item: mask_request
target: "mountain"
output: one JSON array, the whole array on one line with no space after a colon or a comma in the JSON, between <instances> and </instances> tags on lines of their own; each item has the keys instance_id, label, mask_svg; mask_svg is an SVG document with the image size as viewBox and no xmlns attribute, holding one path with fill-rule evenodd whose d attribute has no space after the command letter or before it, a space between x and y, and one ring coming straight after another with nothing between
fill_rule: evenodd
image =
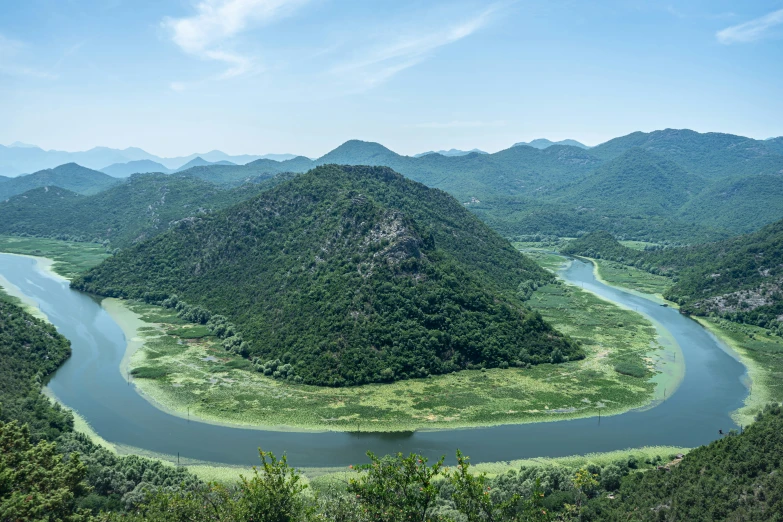
<instances>
[{"instance_id":1,"label":"mountain","mask_svg":"<svg viewBox=\"0 0 783 522\"><path fill-rule=\"evenodd\" d=\"M767 147L772 151L777 154L783 155L783 137L779 137L775 138L770 138L764 142Z\"/></svg>"},{"instance_id":2,"label":"mountain","mask_svg":"<svg viewBox=\"0 0 783 522\"><path fill-rule=\"evenodd\" d=\"M85 196L57 187L38 188L13 197L0 204L0 234L38 236L83 241L107 242L114 248L122 248L169 230L172 223L194 216L204 215L237 203L273 186L284 178L248 184L232 190L224 190L212 184L193 177L176 174L137 174L95 195Z\"/></svg>"},{"instance_id":3,"label":"mountain","mask_svg":"<svg viewBox=\"0 0 783 522\"><path fill-rule=\"evenodd\" d=\"M210 163L227 162L235 164L245 164L258 159L269 159L282 161L296 157L290 154L247 155L232 156L221 151L215 150L202 154L192 154L188 156L169 158L164 158L156 156L136 147L121 149L114 149L106 147L96 147L87 151L71 152L51 150L44 150L34 145L21 144L17 142L7 147L0 145L0 175L14 176L51 168L67 163L76 163L97 170L103 169L113 165L144 160L148 160L159 163L169 170L174 170L199 157Z\"/></svg>"},{"instance_id":4,"label":"mountain","mask_svg":"<svg viewBox=\"0 0 783 522\"><path fill-rule=\"evenodd\" d=\"M102 172L116 178L124 178L137 173L150 173L155 172L166 173L170 173L170 170L161 164L151 160L138 160L125 163L117 163L101 169Z\"/></svg>"},{"instance_id":5,"label":"mountain","mask_svg":"<svg viewBox=\"0 0 783 522\"><path fill-rule=\"evenodd\" d=\"M13 178L11 178L3 176L0 176L0 183L1 183L9 180Z\"/></svg>"},{"instance_id":6,"label":"mountain","mask_svg":"<svg viewBox=\"0 0 783 522\"><path fill-rule=\"evenodd\" d=\"M431 154L438 154L449 157L452 156L462 156L467 155L473 153L484 154L488 154L488 153L479 149L473 149L469 151L466 151L452 148L448 150L433 151L429 151L422 153L417 154L412 157L420 157Z\"/></svg>"},{"instance_id":7,"label":"mountain","mask_svg":"<svg viewBox=\"0 0 783 522\"><path fill-rule=\"evenodd\" d=\"M56 186L82 194L95 194L119 182L115 178L103 173L86 168L76 164L70 163L52 169L44 170L31 174L12 178L0 185L0 201L35 188Z\"/></svg>"},{"instance_id":8,"label":"mountain","mask_svg":"<svg viewBox=\"0 0 783 522\"><path fill-rule=\"evenodd\" d=\"M721 228L736 234L745 234L757 230L760 225L773 222L783 217L783 174L753 176L736 179L718 180L689 201L677 212L677 216L684 221L696 222L715 228Z\"/></svg>"},{"instance_id":9,"label":"mountain","mask_svg":"<svg viewBox=\"0 0 783 522\"><path fill-rule=\"evenodd\" d=\"M378 143L355 140L349 140L315 161L315 165L333 164L348 165L388 166L394 168L392 164L396 164L405 158Z\"/></svg>"},{"instance_id":10,"label":"mountain","mask_svg":"<svg viewBox=\"0 0 783 522\"><path fill-rule=\"evenodd\" d=\"M554 361L583 357L581 349L548 326L539 315L525 308L516 289L552 279L551 275L523 256L447 194L412 181L387 168L326 166L296 177L252 199L213 215L182 220L169 232L118 253L73 282L75 288L103 295L142 298L174 306L185 316L205 322L225 338L224 346L252 358L261 369L266 361L283 360L288 378L312 384L336 386L388 381L448 372L478 365L492 367Z\"/></svg>"},{"instance_id":11,"label":"mountain","mask_svg":"<svg viewBox=\"0 0 783 522\"><path fill-rule=\"evenodd\" d=\"M690 172L711 180L721 178L748 176L764 174L775 174L783 172L783 155L774 151L774 144L739 136L720 133L700 133L690 130L666 129L649 133L637 132L614 139L590 149L591 153L603 159L615 158L633 148L641 148L675 162Z\"/></svg>"},{"instance_id":12,"label":"mountain","mask_svg":"<svg viewBox=\"0 0 783 522\"><path fill-rule=\"evenodd\" d=\"M215 165L223 165L236 166L236 164L228 161L223 160L214 162L207 161L200 157L196 157L191 160L177 169L175 171L179 172L195 167L199 167Z\"/></svg>"},{"instance_id":13,"label":"mountain","mask_svg":"<svg viewBox=\"0 0 783 522\"><path fill-rule=\"evenodd\" d=\"M569 139L554 142L550 140L546 139L536 139L530 142L519 142L514 144L513 147L520 146L528 146L539 149L545 149L553 145L565 145L572 146L584 149L588 149L591 148L575 140Z\"/></svg>"},{"instance_id":14,"label":"mountain","mask_svg":"<svg viewBox=\"0 0 783 522\"><path fill-rule=\"evenodd\" d=\"M17 141L9 145L10 148L37 148L37 146Z\"/></svg>"},{"instance_id":15,"label":"mountain","mask_svg":"<svg viewBox=\"0 0 783 522\"><path fill-rule=\"evenodd\" d=\"M704 186L704 180L687 172L675 163L640 148L633 148L599 166L593 173L560 193L559 199L583 207L603 209L615 214L642 213L646 215L660 214L665 215L677 210L688 201L694 194L698 194Z\"/></svg>"}]
</instances>

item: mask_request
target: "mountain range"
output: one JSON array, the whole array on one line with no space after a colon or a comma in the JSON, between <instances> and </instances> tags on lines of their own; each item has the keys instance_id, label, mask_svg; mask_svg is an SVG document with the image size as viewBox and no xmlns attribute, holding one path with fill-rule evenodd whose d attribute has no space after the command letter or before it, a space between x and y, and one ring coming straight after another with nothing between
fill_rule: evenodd
<instances>
[{"instance_id":1,"label":"mountain range","mask_svg":"<svg viewBox=\"0 0 783 522\"><path fill-rule=\"evenodd\" d=\"M196 158L212 163L226 161L236 164L244 164L260 159L282 161L296 157L290 154L249 155L230 155L218 150L180 157L162 158L135 147L123 149L114 149L106 147L96 147L87 151L71 152L52 150L44 150L36 146L17 142L9 146L0 145L0 175L13 176L52 168L67 163L77 163L82 166L96 170L100 170L118 164L147 160L155 162L170 170L177 170Z\"/></svg>"},{"instance_id":2,"label":"mountain range","mask_svg":"<svg viewBox=\"0 0 783 522\"><path fill-rule=\"evenodd\" d=\"M435 154L413 157L400 155L378 143L350 140L315 161L302 156L283 161L259 159L243 165L217 164L197 159L181 173L227 187L286 172L303 173L315 167L328 164L387 166L413 180L450 193L496 230L508 237L542 234L572 237L603 228L622 238L675 241L682 243L712 241L752 231L783 216L783 139L757 140L726 134L668 129L649 133L632 133L589 149L566 145L554 145L541 149L521 144L493 154L470 154L458 156ZM37 185L20 181L33 175L0 182L2 199L35 186L52 185L47 178L41 176ZM83 194L84 186L59 186ZM156 164L144 163L139 168L160 170Z\"/></svg>"},{"instance_id":3,"label":"mountain range","mask_svg":"<svg viewBox=\"0 0 783 522\"><path fill-rule=\"evenodd\" d=\"M488 153L479 149L473 149L469 151L466 151L452 148L448 150L430 151L425 152L414 155L413 157L420 157L432 154L439 154L443 156L462 156L467 155L473 153L484 154L488 154Z\"/></svg>"}]
</instances>

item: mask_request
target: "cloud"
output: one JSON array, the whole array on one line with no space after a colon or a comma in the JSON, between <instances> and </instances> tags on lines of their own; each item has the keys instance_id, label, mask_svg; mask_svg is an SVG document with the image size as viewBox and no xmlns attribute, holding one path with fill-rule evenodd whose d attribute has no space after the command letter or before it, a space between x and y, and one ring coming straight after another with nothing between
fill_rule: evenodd
<instances>
[{"instance_id":1,"label":"cloud","mask_svg":"<svg viewBox=\"0 0 783 522\"><path fill-rule=\"evenodd\" d=\"M745 43L755 41L763 38L769 35L769 30L774 27L783 24L783 9L780 9L759 18L740 24L726 28L716 33L716 38L720 43L728 45L734 43Z\"/></svg>"},{"instance_id":2,"label":"cloud","mask_svg":"<svg viewBox=\"0 0 783 522\"><path fill-rule=\"evenodd\" d=\"M225 63L229 68L217 78L224 79L239 76L251 70L253 63L252 58L225 48L233 38L256 25L267 23L289 14L309 0L203 0L195 5L196 14L190 17L178 18L166 17L161 24L169 31L173 42L185 52L201 58Z\"/></svg>"},{"instance_id":3,"label":"cloud","mask_svg":"<svg viewBox=\"0 0 783 522\"><path fill-rule=\"evenodd\" d=\"M507 122L500 120L495 121L461 121L439 122L433 122L414 124L413 127L419 128L438 129L461 128L470 128L493 127L503 126Z\"/></svg>"},{"instance_id":4,"label":"cloud","mask_svg":"<svg viewBox=\"0 0 783 522\"><path fill-rule=\"evenodd\" d=\"M371 88L386 81L400 72L416 65L427 59L433 52L442 47L458 41L471 35L487 25L494 14L507 4L507 1L493 4L464 21L439 30L430 28L397 40L389 44L376 47L358 58L338 65L331 70L333 74L350 76L352 81L360 83L365 88Z\"/></svg>"},{"instance_id":5,"label":"cloud","mask_svg":"<svg viewBox=\"0 0 783 522\"><path fill-rule=\"evenodd\" d=\"M0 74L18 77L28 77L42 79L56 79L57 75L25 65L19 65L17 56L25 47L25 43L18 40L8 38L0 33Z\"/></svg>"}]
</instances>

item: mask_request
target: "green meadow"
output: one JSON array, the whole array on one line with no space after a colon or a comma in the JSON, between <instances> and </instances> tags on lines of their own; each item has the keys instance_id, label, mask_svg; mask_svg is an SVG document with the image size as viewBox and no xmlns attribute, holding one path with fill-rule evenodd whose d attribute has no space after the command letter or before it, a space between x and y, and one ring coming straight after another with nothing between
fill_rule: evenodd
<instances>
[{"instance_id":1,"label":"green meadow","mask_svg":"<svg viewBox=\"0 0 783 522\"><path fill-rule=\"evenodd\" d=\"M110 256L105 247L95 243L71 242L52 239L24 237L0 236L0 252L35 256L47 258L53 260L52 270L58 274L69 279L88 270Z\"/></svg>"}]
</instances>

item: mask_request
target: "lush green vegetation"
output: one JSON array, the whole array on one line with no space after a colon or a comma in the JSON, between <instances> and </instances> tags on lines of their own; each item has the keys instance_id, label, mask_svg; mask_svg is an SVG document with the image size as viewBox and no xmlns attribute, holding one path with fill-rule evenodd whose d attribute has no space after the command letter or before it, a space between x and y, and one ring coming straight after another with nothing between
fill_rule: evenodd
<instances>
[{"instance_id":1,"label":"lush green vegetation","mask_svg":"<svg viewBox=\"0 0 783 522\"><path fill-rule=\"evenodd\" d=\"M667 520L707 521L724 520L766 521L781 520L783 516L783 417L778 405L766 409L756 422L741 435L730 434L711 444L691 451L682 461L665 470L631 474L622 481L618 492L614 498L600 498L588 504L582 515L582 520L622 521Z\"/></svg>"},{"instance_id":2,"label":"lush green vegetation","mask_svg":"<svg viewBox=\"0 0 783 522\"><path fill-rule=\"evenodd\" d=\"M783 253L783 220L767 226L755 233L715 243L678 248L654 248L642 251L631 249L620 244L608 232L595 232L568 244L562 252L612 260L654 273L673 276L673 285L663 293L665 297L680 304L684 312L700 315L714 314L742 323L749 323L769 329L777 333L783 332L779 317L783 316L783 301L780 286L783 275L780 263Z\"/></svg>"},{"instance_id":3,"label":"lush green vegetation","mask_svg":"<svg viewBox=\"0 0 783 522\"><path fill-rule=\"evenodd\" d=\"M142 393L167 409L220 423L319 430L408 431L424 428L451 428L560 419L598 415L598 408L606 416L647 404L655 398L656 385L673 387L669 380L677 378L678 370L657 343L658 334L651 324L635 313L613 305L575 287L553 284L535 290L528 302L546 321L581 343L587 355L584 360L519 368L464 371L421 379L337 389L311 386L280 380L257 372L245 358L226 352L220 340L206 334L204 326L185 323L174 311L138 302L108 300L103 305L124 329L127 338L144 339L144 345L130 360L131 373ZM142 327L128 318L128 308L153 326ZM554 262L561 263L564 258L552 255Z\"/></svg>"},{"instance_id":4,"label":"lush green vegetation","mask_svg":"<svg viewBox=\"0 0 783 522\"><path fill-rule=\"evenodd\" d=\"M0 236L0 252L44 257L53 260L52 270L62 276L71 279L97 265L111 255L104 246L96 244L64 241L52 239L14 237Z\"/></svg>"},{"instance_id":5,"label":"lush green vegetation","mask_svg":"<svg viewBox=\"0 0 783 522\"><path fill-rule=\"evenodd\" d=\"M118 183L118 180L106 174L82 167L74 163L68 163L52 169L43 170L32 174L24 175L9 179L0 185L0 202L15 195L20 194L36 188L47 187L58 187L81 194L94 194L106 189Z\"/></svg>"},{"instance_id":6,"label":"lush green vegetation","mask_svg":"<svg viewBox=\"0 0 783 522\"><path fill-rule=\"evenodd\" d=\"M288 177L284 175L246 183L240 187L228 190L188 175L138 174L96 195L85 196L56 187L39 188L14 197L0 205L0 234L42 237L99 243L116 248L123 248L168 230L175 222L189 217L203 215L235 204L275 185Z\"/></svg>"},{"instance_id":7,"label":"lush green vegetation","mask_svg":"<svg viewBox=\"0 0 783 522\"><path fill-rule=\"evenodd\" d=\"M467 368L520 366L577 359L585 356L576 344L558 334L537 314L526 309L522 302L535 286L554 277L523 256L443 192L427 188L385 168L325 166L298 177L226 211L182 221L172 231L118 253L74 282L75 288L113 297L139 298L177 309L183 318L210 326L227 349L251 358L261 372L296 382L336 386L382 382L447 373Z\"/></svg>"}]
</instances>

